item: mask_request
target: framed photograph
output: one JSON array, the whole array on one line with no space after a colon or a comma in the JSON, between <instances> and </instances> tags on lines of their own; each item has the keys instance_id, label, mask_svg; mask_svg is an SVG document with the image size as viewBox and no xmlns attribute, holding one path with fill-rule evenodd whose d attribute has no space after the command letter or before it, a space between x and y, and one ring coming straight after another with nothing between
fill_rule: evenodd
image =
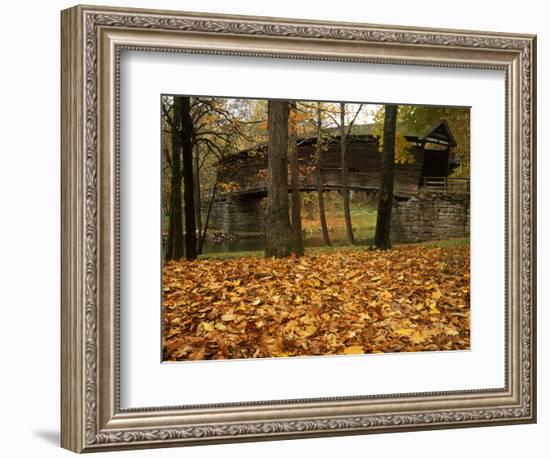
<instances>
[{"instance_id":1,"label":"framed photograph","mask_svg":"<svg viewBox=\"0 0 550 458\"><path fill-rule=\"evenodd\" d=\"M536 422L535 268L536 37L528 35L84 6L62 11L62 447L80 452Z\"/></svg>"}]
</instances>

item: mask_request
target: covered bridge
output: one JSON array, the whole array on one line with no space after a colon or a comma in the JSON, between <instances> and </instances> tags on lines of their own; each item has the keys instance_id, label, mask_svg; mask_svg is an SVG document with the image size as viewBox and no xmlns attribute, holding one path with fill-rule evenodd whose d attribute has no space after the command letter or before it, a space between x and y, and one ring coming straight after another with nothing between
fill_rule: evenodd
<instances>
[{"instance_id":1,"label":"covered bridge","mask_svg":"<svg viewBox=\"0 0 550 458\"><path fill-rule=\"evenodd\" d=\"M211 224L213 228L227 232L259 232L263 230L264 220L262 200L267 194L267 145L256 149L245 150L225 158L220 165L219 174L220 189L227 190L217 198L213 210ZM451 182L448 177L457 163L453 155L453 149L456 143L447 123L443 120L430 128L422 135L405 135L409 145L409 151L413 159L410 163L395 165L394 192L396 197L409 198L417 194L421 188L427 186L436 189L446 189ZM347 135L348 188L352 191L377 192L380 184L382 161L379 138L371 133ZM320 169L323 191L342 191L341 155L340 150L341 139L339 135L331 135L323 139ZM317 155L317 137L306 137L298 140L297 151L300 185L300 191L306 192L316 191Z\"/></svg>"}]
</instances>

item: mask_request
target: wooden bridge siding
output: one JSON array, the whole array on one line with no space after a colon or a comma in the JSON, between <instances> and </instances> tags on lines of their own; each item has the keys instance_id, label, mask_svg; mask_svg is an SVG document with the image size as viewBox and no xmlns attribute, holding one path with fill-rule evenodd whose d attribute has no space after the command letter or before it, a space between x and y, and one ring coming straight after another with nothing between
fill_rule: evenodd
<instances>
[{"instance_id":1,"label":"wooden bridge siding","mask_svg":"<svg viewBox=\"0 0 550 458\"><path fill-rule=\"evenodd\" d=\"M414 158L414 162L410 164L396 164L395 171L394 192L405 194L412 193L417 193L419 189L423 167L424 156L421 148L417 147L413 147L410 151Z\"/></svg>"},{"instance_id":2,"label":"wooden bridge siding","mask_svg":"<svg viewBox=\"0 0 550 458\"><path fill-rule=\"evenodd\" d=\"M377 190L380 185L382 162L382 155L378 150L377 145L372 143L362 144L348 144L348 181L350 186ZM411 151L415 158L415 162L411 164L395 164L394 191L400 194L413 194L418 192L423 165L423 156L420 148L416 148ZM326 154L328 157L323 161L321 173L323 184L327 186L342 187L341 159L338 145L330 145ZM315 184L314 176L301 179L301 184L305 186Z\"/></svg>"},{"instance_id":3,"label":"wooden bridge siding","mask_svg":"<svg viewBox=\"0 0 550 458\"><path fill-rule=\"evenodd\" d=\"M258 152L258 155L244 159L236 159L223 165L219 171L219 181L223 184L235 183L240 188L247 188L257 186L261 183L258 179L258 173L261 169L267 171L267 155Z\"/></svg>"},{"instance_id":4,"label":"wooden bridge siding","mask_svg":"<svg viewBox=\"0 0 550 458\"><path fill-rule=\"evenodd\" d=\"M350 186L375 190L379 188L382 162L382 156L375 142L357 142L348 144L348 178ZM267 158L265 153L257 153L254 156L235 160L225 166L220 173L220 182L225 183L235 183L238 188L233 191L261 188L266 187L265 178L267 174ZM418 192L423 165L423 155L420 148L414 148L412 152L416 160L411 164L396 164L394 183L394 192L401 194L413 194ZM321 172L323 185L332 188L342 187L340 147L339 143L333 142L327 145L324 154ZM303 145L298 148L298 160L301 168L310 167L311 172L307 175L300 174L300 188L308 189L315 185L315 145Z\"/></svg>"}]
</instances>

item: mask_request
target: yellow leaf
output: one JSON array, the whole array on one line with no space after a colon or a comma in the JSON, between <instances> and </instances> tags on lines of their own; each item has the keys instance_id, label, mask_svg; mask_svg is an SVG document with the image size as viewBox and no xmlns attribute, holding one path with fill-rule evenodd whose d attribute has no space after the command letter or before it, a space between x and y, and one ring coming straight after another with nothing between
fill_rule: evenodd
<instances>
[{"instance_id":1,"label":"yellow leaf","mask_svg":"<svg viewBox=\"0 0 550 458\"><path fill-rule=\"evenodd\" d=\"M347 347L344 350L344 354L364 354L364 350L362 346L358 345L355 345Z\"/></svg>"},{"instance_id":2,"label":"yellow leaf","mask_svg":"<svg viewBox=\"0 0 550 458\"><path fill-rule=\"evenodd\" d=\"M308 325L313 323L311 316L307 315L305 315L301 317L299 321L304 324Z\"/></svg>"},{"instance_id":3,"label":"yellow leaf","mask_svg":"<svg viewBox=\"0 0 550 458\"><path fill-rule=\"evenodd\" d=\"M413 330L411 329L401 328L397 330L396 329L395 333L402 336L410 336L413 332Z\"/></svg>"},{"instance_id":4,"label":"yellow leaf","mask_svg":"<svg viewBox=\"0 0 550 458\"><path fill-rule=\"evenodd\" d=\"M225 325L222 323L216 323L214 326L214 328L220 331L225 331L227 329Z\"/></svg>"},{"instance_id":5,"label":"yellow leaf","mask_svg":"<svg viewBox=\"0 0 550 458\"><path fill-rule=\"evenodd\" d=\"M221 316L221 318L222 320L227 322L235 320L236 316L231 312L230 312Z\"/></svg>"},{"instance_id":6,"label":"yellow leaf","mask_svg":"<svg viewBox=\"0 0 550 458\"><path fill-rule=\"evenodd\" d=\"M214 328L211 323L204 321L206 322L201 322L202 329L206 332L209 332L213 330Z\"/></svg>"},{"instance_id":7,"label":"yellow leaf","mask_svg":"<svg viewBox=\"0 0 550 458\"><path fill-rule=\"evenodd\" d=\"M302 337L308 337L316 333L317 331L317 327L314 325L308 325L304 328L306 329L297 329L296 332L297 333Z\"/></svg>"},{"instance_id":8,"label":"yellow leaf","mask_svg":"<svg viewBox=\"0 0 550 458\"><path fill-rule=\"evenodd\" d=\"M203 347L201 347L188 355L187 359L192 360L200 360L204 359L205 353L205 348Z\"/></svg>"},{"instance_id":9,"label":"yellow leaf","mask_svg":"<svg viewBox=\"0 0 550 458\"><path fill-rule=\"evenodd\" d=\"M416 344L424 342L426 340L424 336L421 333L417 332L413 332L410 336L410 340L411 342Z\"/></svg>"},{"instance_id":10,"label":"yellow leaf","mask_svg":"<svg viewBox=\"0 0 550 458\"><path fill-rule=\"evenodd\" d=\"M450 328L446 328L444 332L447 335L451 336L455 336L459 335L459 333L456 329Z\"/></svg>"},{"instance_id":11,"label":"yellow leaf","mask_svg":"<svg viewBox=\"0 0 550 458\"><path fill-rule=\"evenodd\" d=\"M440 312L437 306L436 307L436 302L430 299L426 299L426 306L427 304L430 310L429 311L430 314L440 314Z\"/></svg>"},{"instance_id":12,"label":"yellow leaf","mask_svg":"<svg viewBox=\"0 0 550 458\"><path fill-rule=\"evenodd\" d=\"M345 275L347 279L351 279L363 273L361 270L354 270L347 272Z\"/></svg>"}]
</instances>

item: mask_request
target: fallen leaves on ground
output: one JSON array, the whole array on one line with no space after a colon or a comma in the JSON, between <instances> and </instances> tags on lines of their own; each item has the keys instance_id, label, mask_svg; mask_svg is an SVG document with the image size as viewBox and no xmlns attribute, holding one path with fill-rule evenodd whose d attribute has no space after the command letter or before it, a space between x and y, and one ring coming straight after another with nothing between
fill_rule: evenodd
<instances>
[{"instance_id":1,"label":"fallen leaves on ground","mask_svg":"<svg viewBox=\"0 0 550 458\"><path fill-rule=\"evenodd\" d=\"M470 290L469 247L433 248L422 246L408 246L386 251L369 250L343 251L280 259L247 257L239 259L180 261L166 262L163 268L163 356L165 361L277 357L417 351L466 350L470 345Z\"/></svg>"}]
</instances>

